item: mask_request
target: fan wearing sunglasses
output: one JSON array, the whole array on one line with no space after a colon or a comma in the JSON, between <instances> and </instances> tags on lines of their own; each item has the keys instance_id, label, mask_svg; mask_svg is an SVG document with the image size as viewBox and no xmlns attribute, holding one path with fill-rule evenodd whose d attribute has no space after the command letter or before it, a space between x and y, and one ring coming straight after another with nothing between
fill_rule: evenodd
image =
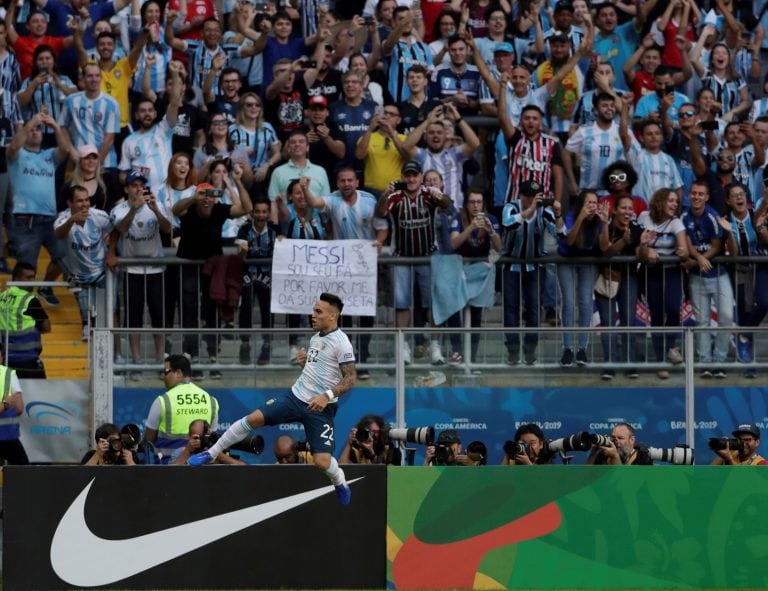
<instances>
[{"instance_id":1,"label":"fan wearing sunglasses","mask_svg":"<svg viewBox=\"0 0 768 591\"><path fill-rule=\"evenodd\" d=\"M633 166L623 160L618 160L608 165L603 171L601 178L602 195L600 199L600 204L607 203L608 207L608 215L612 216L615 210L615 205L619 199L626 197L632 199L633 219L637 218L642 212L647 210L646 200L632 192L637 182L638 176Z\"/></svg>"}]
</instances>

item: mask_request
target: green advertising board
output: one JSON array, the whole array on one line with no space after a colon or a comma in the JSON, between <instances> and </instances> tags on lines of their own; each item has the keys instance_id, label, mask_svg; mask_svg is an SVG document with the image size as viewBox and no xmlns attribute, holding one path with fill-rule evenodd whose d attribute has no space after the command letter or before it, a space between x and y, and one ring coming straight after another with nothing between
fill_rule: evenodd
<instances>
[{"instance_id":1,"label":"green advertising board","mask_svg":"<svg viewBox=\"0 0 768 591\"><path fill-rule=\"evenodd\" d=\"M729 589L768 588L768 470L757 467L664 466L636 467L573 466L412 468L391 467L388 476L388 584L397 589Z\"/></svg>"}]
</instances>

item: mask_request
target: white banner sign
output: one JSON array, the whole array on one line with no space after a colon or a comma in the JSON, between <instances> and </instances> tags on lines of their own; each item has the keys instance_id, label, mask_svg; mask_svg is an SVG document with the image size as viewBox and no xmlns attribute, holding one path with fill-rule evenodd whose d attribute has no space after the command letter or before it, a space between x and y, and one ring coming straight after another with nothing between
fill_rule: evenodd
<instances>
[{"instance_id":1,"label":"white banner sign","mask_svg":"<svg viewBox=\"0 0 768 591\"><path fill-rule=\"evenodd\" d=\"M88 422L89 414L89 385L87 380L55 380L21 379L21 384L25 406L25 412L20 418L21 440L31 462L79 462L90 446Z\"/></svg>"},{"instance_id":2,"label":"white banner sign","mask_svg":"<svg viewBox=\"0 0 768 591\"><path fill-rule=\"evenodd\" d=\"M271 313L311 314L312 307L321 293L326 292L337 294L344 303L343 315L360 316L376 316L377 275L377 251L375 242L362 240L338 240L328 241L283 239L276 242L273 255L271 301Z\"/></svg>"}]
</instances>

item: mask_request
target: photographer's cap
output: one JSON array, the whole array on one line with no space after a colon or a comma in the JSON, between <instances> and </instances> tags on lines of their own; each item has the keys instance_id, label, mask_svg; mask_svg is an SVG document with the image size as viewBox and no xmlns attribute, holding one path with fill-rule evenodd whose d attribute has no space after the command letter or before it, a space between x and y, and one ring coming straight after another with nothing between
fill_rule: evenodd
<instances>
[{"instance_id":1,"label":"photographer's cap","mask_svg":"<svg viewBox=\"0 0 768 591\"><path fill-rule=\"evenodd\" d=\"M437 444L441 444L446 445L457 443L461 443L459 435L457 431L452 429L448 429L441 432L437 439Z\"/></svg>"},{"instance_id":2,"label":"photographer's cap","mask_svg":"<svg viewBox=\"0 0 768 591\"><path fill-rule=\"evenodd\" d=\"M141 181L146 184L147 183L147 179L143 172L139 170L132 170L126 177L125 183L126 187L136 181Z\"/></svg>"},{"instance_id":3,"label":"photographer's cap","mask_svg":"<svg viewBox=\"0 0 768 591\"><path fill-rule=\"evenodd\" d=\"M760 439L760 432L757 424L751 423L753 424L741 424L731 433L735 436L742 434L750 434L756 439Z\"/></svg>"},{"instance_id":4,"label":"photographer's cap","mask_svg":"<svg viewBox=\"0 0 768 591\"><path fill-rule=\"evenodd\" d=\"M534 197L539 194L543 192L543 188L541 184L534 180L526 180L521 183L519 189L519 193L526 196L530 197Z\"/></svg>"},{"instance_id":5,"label":"photographer's cap","mask_svg":"<svg viewBox=\"0 0 768 591\"><path fill-rule=\"evenodd\" d=\"M405 174L409 172L414 172L418 174L422 174L422 166L418 161L414 160L410 160L404 164L401 170L402 174Z\"/></svg>"}]
</instances>

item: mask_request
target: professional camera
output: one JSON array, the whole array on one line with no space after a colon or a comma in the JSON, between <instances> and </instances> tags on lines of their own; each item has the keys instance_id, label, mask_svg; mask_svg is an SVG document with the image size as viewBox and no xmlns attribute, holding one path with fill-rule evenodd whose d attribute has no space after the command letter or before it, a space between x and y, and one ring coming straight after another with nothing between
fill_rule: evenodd
<instances>
[{"instance_id":1,"label":"professional camera","mask_svg":"<svg viewBox=\"0 0 768 591\"><path fill-rule=\"evenodd\" d=\"M117 453L122 452L124 445L122 439L109 439L109 445L110 451Z\"/></svg>"},{"instance_id":2,"label":"professional camera","mask_svg":"<svg viewBox=\"0 0 768 591\"><path fill-rule=\"evenodd\" d=\"M737 438L709 438L709 448L713 451L720 451L726 449L726 442L728 447L732 450L738 450L741 446L741 441Z\"/></svg>"},{"instance_id":3,"label":"professional camera","mask_svg":"<svg viewBox=\"0 0 768 591\"><path fill-rule=\"evenodd\" d=\"M311 448L306 440L296 441L296 448L297 452L311 452Z\"/></svg>"},{"instance_id":4,"label":"professional camera","mask_svg":"<svg viewBox=\"0 0 768 591\"><path fill-rule=\"evenodd\" d=\"M425 445L431 445L434 441L434 428L430 426L411 428L394 428L386 425L381 430L381 440L384 444L388 444L392 441L402 441ZM371 440L372 434L370 430L366 428L358 428L355 437L359 443L366 443Z\"/></svg>"},{"instance_id":5,"label":"professional camera","mask_svg":"<svg viewBox=\"0 0 768 591\"><path fill-rule=\"evenodd\" d=\"M123 448L132 450L136 450L141 439L141 432L139 427L136 424L130 423L123 426L121 430L121 440Z\"/></svg>"},{"instance_id":6,"label":"professional camera","mask_svg":"<svg viewBox=\"0 0 768 591\"><path fill-rule=\"evenodd\" d=\"M570 436L554 440L548 442L548 449L553 452L566 451L564 452L577 451L589 451L593 445L606 446L612 441L611 437L598 434L591 434L587 432L579 432Z\"/></svg>"},{"instance_id":7,"label":"professional camera","mask_svg":"<svg viewBox=\"0 0 768 591\"><path fill-rule=\"evenodd\" d=\"M648 451L650 458L656 461L661 461L679 465L692 465L694 462L694 450L685 445L680 445L673 448L659 448L649 447Z\"/></svg>"},{"instance_id":8,"label":"professional camera","mask_svg":"<svg viewBox=\"0 0 768 591\"><path fill-rule=\"evenodd\" d=\"M503 449L505 453L508 457L512 458L516 455L527 455L530 444L525 441L515 441L509 440L504 443Z\"/></svg>"},{"instance_id":9,"label":"professional camera","mask_svg":"<svg viewBox=\"0 0 768 591\"><path fill-rule=\"evenodd\" d=\"M444 444L436 444L435 447L433 463L435 465L447 465L451 458L452 454L451 450L449 446Z\"/></svg>"}]
</instances>

